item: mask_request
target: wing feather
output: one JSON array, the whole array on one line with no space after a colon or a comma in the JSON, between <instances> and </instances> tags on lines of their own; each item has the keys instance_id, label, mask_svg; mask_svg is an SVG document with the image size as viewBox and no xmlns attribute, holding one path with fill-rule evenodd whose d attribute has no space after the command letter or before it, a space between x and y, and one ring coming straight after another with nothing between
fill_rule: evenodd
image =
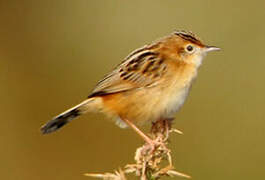
<instances>
[{"instance_id":1,"label":"wing feather","mask_svg":"<svg viewBox=\"0 0 265 180\"><path fill-rule=\"evenodd\" d=\"M127 91L139 88L143 88L155 85L158 81L164 74L167 67L162 58L158 53L151 51L145 47L140 49L133 52L120 64L110 73L105 76L101 81L99 81L92 93L89 97L100 95L104 95L121 92L123 91Z\"/></svg>"}]
</instances>

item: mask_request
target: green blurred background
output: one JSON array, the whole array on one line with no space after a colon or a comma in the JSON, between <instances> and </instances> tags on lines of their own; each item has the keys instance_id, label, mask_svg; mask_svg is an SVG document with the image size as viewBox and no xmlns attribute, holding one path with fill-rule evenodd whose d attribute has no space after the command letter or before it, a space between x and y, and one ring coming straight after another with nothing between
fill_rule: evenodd
<instances>
[{"instance_id":1,"label":"green blurred background","mask_svg":"<svg viewBox=\"0 0 265 180\"><path fill-rule=\"evenodd\" d=\"M143 142L132 130L122 130L102 115L87 114L59 132L45 136L39 133L40 126L57 114L78 103L86 97L98 81L131 51L162 36L166 35L177 29L191 30L202 38L206 43L222 47L222 51L209 54L205 60L189 97L181 111L177 114L174 126L183 131L184 135L171 135L171 146L177 170L190 174L195 180L244 180L265 179L265 123L264 118L265 92L265 53L264 49L265 37L265 2L261 0L244 1L238 0L232 1L228 0L218 1L206 0L200 1L156 0L136 0L132 1L116 0L77 0L73 1L67 0L0 0L0 80L1 84L0 95L1 100L0 169L0 178L7 180L22 180L51 179L62 180L91 179L81 174L88 172L101 172L110 171L133 161L135 148Z\"/></svg>"}]
</instances>

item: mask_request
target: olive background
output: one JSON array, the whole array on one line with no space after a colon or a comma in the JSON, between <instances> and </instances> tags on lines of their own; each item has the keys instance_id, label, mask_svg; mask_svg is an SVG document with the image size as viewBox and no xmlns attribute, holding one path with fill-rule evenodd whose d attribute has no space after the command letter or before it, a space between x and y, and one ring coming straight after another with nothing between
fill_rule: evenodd
<instances>
[{"instance_id":1,"label":"olive background","mask_svg":"<svg viewBox=\"0 0 265 180\"><path fill-rule=\"evenodd\" d=\"M250 180L265 179L265 123L264 118L265 92L265 57L264 52L265 34L265 1L259 0L246 1L236 0L215 1L211 0L191 1L165 0L135 0L131 1L117 0L44 0L0 0L0 110L1 114L0 137L0 178L7 180L39 180L52 179L61 180L92 179L82 175L87 172L109 172L133 161L135 149L142 144L142 140L130 129L122 130L101 114L88 114L74 121L58 132L44 136L39 132L40 127L54 116L85 99L99 80L134 49L179 29L190 30L199 36L207 44L221 47L222 51L209 53L199 71L199 75L183 108L177 113L174 127L183 131L185 135L171 135L170 146L173 152L173 161L177 170L187 173L197 180ZM142 128L148 131L149 123Z\"/></svg>"}]
</instances>

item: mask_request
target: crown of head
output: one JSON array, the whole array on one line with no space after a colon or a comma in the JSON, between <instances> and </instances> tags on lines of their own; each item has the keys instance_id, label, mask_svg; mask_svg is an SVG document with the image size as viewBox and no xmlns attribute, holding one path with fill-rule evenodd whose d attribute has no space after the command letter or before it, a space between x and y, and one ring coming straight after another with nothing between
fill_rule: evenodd
<instances>
[{"instance_id":1,"label":"crown of head","mask_svg":"<svg viewBox=\"0 0 265 180\"><path fill-rule=\"evenodd\" d=\"M203 45L203 44L200 39L200 38L190 31L178 30L180 31L174 31L174 32L173 34L178 36L181 37L181 38L191 42L199 45Z\"/></svg>"}]
</instances>

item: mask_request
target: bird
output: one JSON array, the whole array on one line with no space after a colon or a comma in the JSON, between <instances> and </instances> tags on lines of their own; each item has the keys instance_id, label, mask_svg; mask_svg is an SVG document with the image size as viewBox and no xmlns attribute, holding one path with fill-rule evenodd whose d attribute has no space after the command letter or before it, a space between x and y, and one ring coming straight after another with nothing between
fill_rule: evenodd
<instances>
[{"instance_id":1,"label":"bird","mask_svg":"<svg viewBox=\"0 0 265 180\"><path fill-rule=\"evenodd\" d=\"M46 134L51 133L59 129L79 116L89 112L100 112L106 115L115 121L118 126L122 128L130 127L134 130L148 143L152 145L156 143L137 126L149 122L156 122L161 120L172 121L177 113L184 103L193 83L197 76L199 67L200 67L204 58L208 52L220 50L218 47L205 45L195 34L190 31L179 30L152 42L132 52L119 64L109 73L100 80L87 98L79 104L60 114L41 127L41 133Z\"/></svg>"}]
</instances>

